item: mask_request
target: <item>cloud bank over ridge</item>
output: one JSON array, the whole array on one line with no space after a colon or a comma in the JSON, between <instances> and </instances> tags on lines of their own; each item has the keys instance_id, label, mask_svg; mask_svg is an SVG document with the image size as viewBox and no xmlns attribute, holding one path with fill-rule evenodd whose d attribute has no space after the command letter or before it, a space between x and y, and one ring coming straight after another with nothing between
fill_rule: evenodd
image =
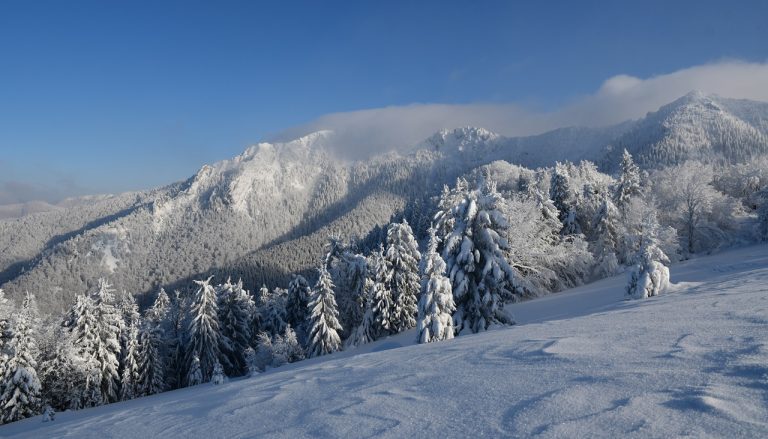
<instances>
[{"instance_id":1,"label":"cloud bank over ridge","mask_svg":"<svg viewBox=\"0 0 768 439\"><path fill-rule=\"evenodd\" d=\"M532 135L567 126L604 126L638 118L694 90L726 97L768 101L768 63L754 63L738 61L723 61L692 67L644 79L622 74L608 78L594 94L583 96L551 112L536 112L515 104L413 104L328 114L306 124L284 130L271 140L288 140L321 129L333 130L336 134L334 151L344 158L361 159L380 152L408 148L439 130L467 126L480 126L507 136L521 136Z\"/></svg>"}]
</instances>

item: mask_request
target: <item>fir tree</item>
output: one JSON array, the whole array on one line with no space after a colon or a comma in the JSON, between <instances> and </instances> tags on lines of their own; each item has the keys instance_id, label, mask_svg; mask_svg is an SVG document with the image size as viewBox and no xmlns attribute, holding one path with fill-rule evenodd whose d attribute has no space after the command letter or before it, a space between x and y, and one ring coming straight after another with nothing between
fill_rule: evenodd
<instances>
[{"instance_id":1,"label":"fir tree","mask_svg":"<svg viewBox=\"0 0 768 439\"><path fill-rule=\"evenodd\" d=\"M444 239L443 255L457 308L454 318L456 330L468 329L473 332L486 331L491 324L509 324L513 323L503 311L504 300L514 300L529 293L530 288L506 259L504 252L509 250L509 245L503 235L510 226L502 210L504 201L490 180L477 189L465 192L453 206L438 213L438 230L451 230ZM447 203L440 203L447 207Z\"/></svg>"},{"instance_id":2,"label":"fir tree","mask_svg":"<svg viewBox=\"0 0 768 439\"><path fill-rule=\"evenodd\" d=\"M191 358L190 364L186 378L187 385L192 386L200 384L203 382L203 377L200 360L197 355L193 354ZM219 364L217 360L215 364Z\"/></svg>"},{"instance_id":3,"label":"fir tree","mask_svg":"<svg viewBox=\"0 0 768 439\"><path fill-rule=\"evenodd\" d=\"M650 212L643 220L640 235L640 246L635 257L635 265L630 273L625 295L630 298L645 298L655 296L665 291L669 284L669 270L664 264L670 262L667 256L659 247L658 235L660 227L654 212Z\"/></svg>"},{"instance_id":4,"label":"fir tree","mask_svg":"<svg viewBox=\"0 0 768 439\"><path fill-rule=\"evenodd\" d=\"M163 339L162 334L158 326L148 323L143 325L139 333L139 349L137 355L137 364L139 373L139 377L137 381L137 396L143 396L155 394L165 391L167 387L165 378L166 366L162 352Z\"/></svg>"},{"instance_id":5,"label":"fir tree","mask_svg":"<svg viewBox=\"0 0 768 439\"><path fill-rule=\"evenodd\" d=\"M550 197L554 206L558 212L558 218L563 225L561 232L562 235L572 235L581 233L577 220L575 210L573 204L573 195L570 183L567 166L557 162L552 174L550 184Z\"/></svg>"},{"instance_id":6,"label":"fir tree","mask_svg":"<svg viewBox=\"0 0 768 439\"><path fill-rule=\"evenodd\" d=\"M160 288L154 301L152 307L146 310L145 316L146 320L154 323L159 324L167 320L171 304L169 297L164 289Z\"/></svg>"},{"instance_id":7,"label":"fir tree","mask_svg":"<svg viewBox=\"0 0 768 439\"><path fill-rule=\"evenodd\" d=\"M28 292L15 318L13 336L10 343L10 356L4 368L4 374L0 379L2 383L2 392L0 396L0 423L9 423L38 414L40 409L40 399L41 387L36 370L37 365L35 359L37 347L34 338L36 311L32 296Z\"/></svg>"},{"instance_id":8,"label":"fir tree","mask_svg":"<svg viewBox=\"0 0 768 439\"><path fill-rule=\"evenodd\" d=\"M288 296L286 306L286 315L288 323L300 332L304 332L308 314L308 310L307 305L311 291L311 287L304 277L300 275L294 275L288 286Z\"/></svg>"},{"instance_id":9,"label":"fir tree","mask_svg":"<svg viewBox=\"0 0 768 439\"><path fill-rule=\"evenodd\" d=\"M371 342L375 340L376 336L375 328L376 324L372 308L371 300L366 293L363 297L364 303L364 312L360 324L356 327L354 329L345 343L345 346L350 347L357 347Z\"/></svg>"},{"instance_id":10,"label":"fir tree","mask_svg":"<svg viewBox=\"0 0 768 439\"><path fill-rule=\"evenodd\" d=\"M139 352L139 345L137 323L132 323L129 328L128 332L127 341L123 363L121 393L121 400L130 400L140 395L138 388L139 381L141 377L141 372L139 368L138 356Z\"/></svg>"},{"instance_id":11,"label":"fir tree","mask_svg":"<svg viewBox=\"0 0 768 439\"><path fill-rule=\"evenodd\" d=\"M338 312L333 290L334 286L329 273L325 267L320 267L319 272L319 278L313 290L308 306L310 311L309 330L309 357L314 357L331 353L339 350L342 345L338 334L342 329L338 321Z\"/></svg>"},{"instance_id":12,"label":"fir tree","mask_svg":"<svg viewBox=\"0 0 768 439\"><path fill-rule=\"evenodd\" d=\"M248 347L245 352L245 358L247 369L247 376L252 377L261 372L260 371L257 362L257 357L256 352L252 347Z\"/></svg>"},{"instance_id":13,"label":"fir tree","mask_svg":"<svg viewBox=\"0 0 768 439\"><path fill-rule=\"evenodd\" d=\"M621 212L625 212L632 198L639 196L641 192L640 179L640 171L638 167L634 162L631 154L625 149L624 149L620 166L620 174L618 183L615 192L615 203Z\"/></svg>"},{"instance_id":14,"label":"fir tree","mask_svg":"<svg viewBox=\"0 0 768 439\"><path fill-rule=\"evenodd\" d=\"M594 274L599 277L606 277L615 274L618 270L619 266L617 256L617 251L619 244L619 227L620 215L617 209L610 199L606 196L603 200L595 218L593 227L596 240L593 245L593 249L596 259Z\"/></svg>"},{"instance_id":15,"label":"fir tree","mask_svg":"<svg viewBox=\"0 0 768 439\"><path fill-rule=\"evenodd\" d=\"M231 367L224 369L229 375L242 375L246 370L244 352L249 345L252 337L251 330L251 317L253 313L254 303L249 293L243 289L242 280L233 285L228 279L226 284L218 286L219 318L223 335L229 342L226 352L223 345L222 350L228 358Z\"/></svg>"},{"instance_id":16,"label":"fir tree","mask_svg":"<svg viewBox=\"0 0 768 439\"><path fill-rule=\"evenodd\" d=\"M271 293L267 293L262 299L262 305L260 309L262 330L268 332L272 337L282 333L287 325L286 316L285 296L283 293L284 290L276 289Z\"/></svg>"},{"instance_id":17,"label":"fir tree","mask_svg":"<svg viewBox=\"0 0 768 439\"><path fill-rule=\"evenodd\" d=\"M218 308L215 289L210 284L211 277L206 280L194 281L199 286L189 311L188 341L186 350L187 360L188 380L191 375L195 360L199 363L198 367L204 383L210 380L214 365L223 357L221 350L222 345L227 345L228 341L222 336L218 313Z\"/></svg>"},{"instance_id":18,"label":"fir tree","mask_svg":"<svg viewBox=\"0 0 768 439\"><path fill-rule=\"evenodd\" d=\"M385 258L391 271L388 277L390 281L388 286L391 293L394 306L391 319L391 323L393 332L401 332L416 326L417 304L417 299L420 288L419 267L421 256L418 249L418 245L406 220L399 224L395 222L389 226L387 234L387 248Z\"/></svg>"},{"instance_id":19,"label":"fir tree","mask_svg":"<svg viewBox=\"0 0 768 439\"><path fill-rule=\"evenodd\" d=\"M101 370L100 391L106 402L117 402L120 378L118 371L121 348L119 341L123 319L114 304L114 291L105 279L100 279L98 289L93 297L94 312L96 323L95 331L97 335L96 341L97 345L92 353Z\"/></svg>"},{"instance_id":20,"label":"fir tree","mask_svg":"<svg viewBox=\"0 0 768 439\"><path fill-rule=\"evenodd\" d=\"M418 315L419 343L426 343L454 338L454 330L452 317L455 307L450 280L445 275L446 266L444 261L438 253L438 245L439 239L436 235L436 228L429 228L429 242L426 256L424 262L424 277L422 283L422 293L420 298Z\"/></svg>"},{"instance_id":21,"label":"fir tree","mask_svg":"<svg viewBox=\"0 0 768 439\"><path fill-rule=\"evenodd\" d=\"M394 303L391 292L387 287L391 282L390 276L392 272L389 266L389 263L383 255L383 248L380 246L378 250L373 252L368 263L369 270L369 280L366 285L367 290L366 294L371 299L371 307L374 325L373 332L376 338L391 334L393 330L392 318L394 310Z\"/></svg>"},{"instance_id":22,"label":"fir tree","mask_svg":"<svg viewBox=\"0 0 768 439\"><path fill-rule=\"evenodd\" d=\"M759 192L761 202L758 208L758 233L760 238L764 241L768 241L768 186Z\"/></svg>"},{"instance_id":23,"label":"fir tree","mask_svg":"<svg viewBox=\"0 0 768 439\"><path fill-rule=\"evenodd\" d=\"M223 367L217 360L214 365L211 378L211 382L215 385L223 384L226 380L226 376Z\"/></svg>"}]
</instances>

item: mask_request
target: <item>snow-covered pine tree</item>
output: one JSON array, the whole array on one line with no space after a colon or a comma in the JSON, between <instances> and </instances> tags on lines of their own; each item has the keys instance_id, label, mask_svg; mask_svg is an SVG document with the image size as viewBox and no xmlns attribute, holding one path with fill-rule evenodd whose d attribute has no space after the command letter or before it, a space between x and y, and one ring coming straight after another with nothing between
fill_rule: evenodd
<instances>
[{"instance_id":1,"label":"snow-covered pine tree","mask_svg":"<svg viewBox=\"0 0 768 439\"><path fill-rule=\"evenodd\" d=\"M257 357L256 352L253 348L249 347L245 351L244 357L245 358L247 369L247 376L252 377L261 372L257 364Z\"/></svg>"},{"instance_id":2,"label":"snow-covered pine tree","mask_svg":"<svg viewBox=\"0 0 768 439\"><path fill-rule=\"evenodd\" d=\"M340 323L345 330L353 328L357 326L361 323L365 309L363 297L365 294L366 280L368 277L368 265L366 257L361 254L346 250L335 267L337 276L332 278L337 279L337 293L336 298L339 308L340 318L339 316Z\"/></svg>"},{"instance_id":3,"label":"snow-covered pine tree","mask_svg":"<svg viewBox=\"0 0 768 439\"><path fill-rule=\"evenodd\" d=\"M290 325L287 325L282 337L286 359L290 363L303 360L305 357L304 351L298 340L296 333Z\"/></svg>"},{"instance_id":4,"label":"snow-covered pine tree","mask_svg":"<svg viewBox=\"0 0 768 439\"><path fill-rule=\"evenodd\" d=\"M620 213L608 196L604 196L600 207L595 217L593 229L596 240L593 245L593 253L596 259L596 263L593 272L595 276L601 278L613 275L618 271L619 267L617 256L617 251L619 244Z\"/></svg>"},{"instance_id":5,"label":"snow-covered pine tree","mask_svg":"<svg viewBox=\"0 0 768 439\"><path fill-rule=\"evenodd\" d=\"M3 387L2 378L4 375L5 366L10 356L9 352L12 335L12 331L11 318L13 311L2 289L0 289L0 395L3 391Z\"/></svg>"},{"instance_id":6,"label":"snow-covered pine tree","mask_svg":"<svg viewBox=\"0 0 768 439\"><path fill-rule=\"evenodd\" d=\"M220 362L216 361L214 365L212 374L211 378L211 382L215 385L219 385L223 384L226 380L226 376L223 368Z\"/></svg>"},{"instance_id":7,"label":"snow-covered pine tree","mask_svg":"<svg viewBox=\"0 0 768 439\"><path fill-rule=\"evenodd\" d=\"M453 206L446 210L441 210L436 216L438 230L451 230L443 240L443 255L457 308L453 319L458 333L465 329L475 332L487 330L492 324L512 324L511 320L503 311L504 301L519 298L529 293L528 285L507 260L504 253L509 250L509 244L503 236L506 229L510 227L502 210L504 201L489 179L477 189L469 191Z\"/></svg>"},{"instance_id":8,"label":"snow-covered pine tree","mask_svg":"<svg viewBox=\"0 0 768 439\"><path fill-rule=\"evenodd\" d=\"M286 309L286 295L282 289L276 289L271 293L267 293L267 296L262 298L262 305L260 309L262 330L269 333L273 337L280 334L284 331L287 324Z\"/></svg>"},{"instance_id":9,"label":"snow-covered pine tree","mask_svg":"<svg viewBox=\"0 0 768 439\"><path fill-rule=\"evenodd\" d=\"M376 332L375 330L376 324L372 308L371 299L366 292L362 298L364 305L364 311L361 322L358 326L354 328L350 335L345 342L345 347L355 347L372 342L376 337ZM366 282L369 286L366 291L372 290L372 281L368 279Z\"/></svg>"},{"instance_id":10,"label":"snow-covered pine tree","mask_svg":"<svg viewBox=\"0 0 768 439\"><path fill-rule=\"evenodd\" d=\"M186 378L187 386L192 386L200 384L204 382L202 373L200 360L198 356L193 354L191 358L190 364ZM217 360L215 364L219 364Z\"/></svg>"},{"instance_id":11,"label":"snow-covered pine tree","mask_svg":"<svg viewBox=\"0 0 768 439\"><path fill-rule=\"evenodd\" d=\"M568 164L562 164L557 162L551 176L550 187L550 197L554 205L558 211L558 219L564 224L560 235L573 235L581 233L580 227L576 217L576 211L573 205L574 198L570 182L568 170Z\"/></svg>"},{"instance_id":12,"label":"snow-covered pine tree","mask_svg":"<svg viewBox=\"0 0 768 439\"><path fill-rule=\"evenodd\" d=\"M98 393L88 390L89 398L100 398L100 400L91 399L83 401L84 407L118 401L120 384L119 361L121 352L120 337L123 318L121 314L114 305L114 291L105 279L99 279L98 289L89 297L79 297L70 315L72 320L68 322L75 337L75 345L83 360L91 368L95 365L98 371Z\"/></svg>"},{"instance_id":13,"label":"snow-covered pine tree","mask_svg":"<svg viewBox=\"0 0 768 439\"><path fill-rule=\"evenodd\" d=\"M164 346L165 352L164 357L167 364L165 373L167 386L171 389L179 388L184 384L186 377L185 351L186 340L184 340L186 329L185 319L189 314L189 299L177 290L173 292L173 299L168 308L165 328L164 341Z\"/></svg>"},{"instance_id":14,"label":"snow-covered pine tree","mask_svg":"<svg viewBox=\"0 0 768 439\"><path fill-rule=\"evenodd\" d=\"M625 149L624 149L620 166L620 176L615 191L615 204L620 211L624 212L628 206L632 198L639 196L641 193L641 188L640 171L638 167L634 162L631 154Z\"/></svg>"},{"instance_id":15,"label":"snow-covered pine tree","mask_svg":"<svg viewBox=\"0 0 768 439\"><path fill-rule=\"evenodd\" d=\"M323 266L319 270L319 278L313 290L308 307L310 311L309 325L308 352L309 357L314 357L331 353L339 350L341 346L339 333L342 329L338 321L338 312L333 290L334 286L327 269Z\"/></svg>"},{"instance_id":16,"label":"snow-covered pine tree","mask_svg":"<svg viewBox=\"0 0 768 439\"><path fill-rule=\"evenodd\" d=\"M394 310L394 303L391 292L388 287L391 282L390 276L392 272L389 266L389 261L383 256L383 247L379 246L378 250L373 251L368 261L369 275L369 279L366 285L366 293L371 301L371 307L374 325L373 332L376 338L385 336L391 334L393 330L392 317Z\"/></svg>"},{"instance_id":17,"label":"snow-covered pine tree","mask_svg":"<svg viewBox=\"0 0 768 439\"><path fill-rule=\"evenodd\" d=\"M264 371L273 364L273 345L271 337L265 332L259 332L255 338L255 362L256 366L260 371Z\"/></svg>"},{"instance_id":18,"label":"snow-covered pine tree","mask_svg":"<svg viewBox=\"0 0 768 439\"><path fill-rule=\"evenodd\" d=\"M760 237L763 241L768 241L768 186L767 188L762 189L759 194L761 202L758 208L758 233Z\"/></svg>"},{"instance_id":19,"label":"snow-covered pine tree","mask_svg":"<svg viewBox=\"0 0 768 439\"><path fill-rule=\"evenodd\" d=\"M165 377L167 366L163 354L163 334L159 327L148 322L140 327L139 336L139 349L137 353L137 363L139 374L137 381L137 392L136 396L147 396L165 391L167 387Z\"/></svg>"},{"instance_id":20,"label":"snow-covered pine tree","mask_svg":"<svg viewBox=\"0 0 768 439\"><path fill-rule=\"evenodd\" d=\"M129 400L141 396L138 390L138 386L141 375L138 358L139 350L138 321L130 325L127 332L127 337L125 351L123 358L121 385L121 400Z\"/></svg>"},{"instance_id":21,"label":"snow-covered pine tree","mask_svg":"<svg viewBox=\"0 0 768 439\"><path fill-rule=\"evenodd\" d=\"M454 331L452 315L455 310L452 290L450 280L445 276L446 264L438 252L439 239L436 235L436 229L432 226L429 230L429 241L426 255L424 261L424 271L422 283L422 291L419 303L418 315L419 343L426 343L454 338Z\"/></svg>"},{"instance_id":22,"label":"snow-covered pine tree","mask_svg":"<svg viewBox=\"0 0 768 439\"><path fill-rule=\"evenodd\" d=\"M659 246L658 236L660 227L656 218L655 212L651 211L643 218L639 239L640 246L635 256L635 265L629 275L629 279L626 289L627 298L641 299L658 295L666 290L669 284L669 269L664 264L669 263L669 259Z\"/></svg>"},{"instance_id":23,"label":"snow-covered pine tree","mask_svg":"<svg viewBox=\"0 0 768 439\"><path fill-rule=\"evenodd\" d=\"M211 276L207 280L194 281L199 287L195 294L190 310L189 324L187 332L188 340L186 352L187 356L188 384L192 375L195 358L199 364L199 370L204 383L210 380L214 365L223 357L221 349L222 345L226 345L228 341L222 334L218 314L218 308L215 288L210 284Z\"/></svg>"},{"instance_id":24,"label":"snow-covered pine tree","mask_svg":"<svg viewBox=\"0 0 768 439\"><path fill-rule=\"evenodd\" d=\"M307 305L311 289L310 285L304 277L300 275L294 275L288 286L288 296L286 306L286 314L288 323L300 332L304 332L308 314L308 310Z\"/></svg>"},{"instance_id":25,"label":"snow-covered pine tree","mask_svg":"<svg viewBox=\"0 0 768 439\"><path fill-rule=\"evenodd\" d=\"M158 292L152 306L145 311L145 320L158 324L165 321L171 305L169 297L163 287L161 287Z\"/></svg>"},{"instance_id":26,"label":"snow-covered pine tree","mask_svg":"<svg viewBox=\"0 0 768 439\"><path fill-rule=\"evenodd\" d=\"M37 316L33 297L27 293L20 309L17 313L13 325L13 336L10 343L10 356L4 369L4 374L0 379L2 383L2 392L0 396L0 423L9 423L35 415L39 413L41 403L40 399L41 387L36 370L37 364L35 359L37 352L37 348L34 336Z\"/></svg>"},{"instance_id":27,"label":"snow-covered pine tree","mask_svg":"<svg viewBox=\"0 0 768 439\"><path fill-rule=\"evenodd\" d=\"M393 331L398 333L416 326L416 316L418 312L417 304L420 287L419 268L421 257L416 240L411 229L406 220L402 222L390 224L387 233L387 246L385 258L391 271L389 275L390 282L388 286L391 293L394 306L391 321Z\"/></svg>"},{"instance_id":28,"label":"snow-covered pine tree","mask_svg":"<svg viewBox=\"0 0 768 439\"><path fill-rule=\"evenodd\" d=\"M246 372L244 352L248 347L252 338L251 329L251 318L255 305L248 291L243 288L241 280L236 284L232 284L228 278L226 283L217 287L218 294L219 318L223 335L229 342L229 349L225 351L222 345L222 351L228 358L232 368L224 368L227 375L238 376Z\"/></svg>"}]
</instances>

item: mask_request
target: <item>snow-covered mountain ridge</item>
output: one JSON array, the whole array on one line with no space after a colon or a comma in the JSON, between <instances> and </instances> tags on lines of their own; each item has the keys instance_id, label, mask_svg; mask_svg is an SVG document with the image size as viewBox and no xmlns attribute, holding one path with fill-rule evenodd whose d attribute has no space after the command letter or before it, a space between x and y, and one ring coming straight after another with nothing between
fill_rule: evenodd
<instances>
[{"instance_id":1,"label":"snow-covered mountain ridge","mask_svg":"<svg viewBox=\"0 0 768 439\"><path fill-rule=\"evenodd\" d=\"M198 437L525 437L755 438L768 436L768 368L768 288L768 246L760 245L673 265L671 292L645 301L623 301L624 275L508 307L519 323L514 326L437 343L412 346L416 334L411 331L354 349L276 368L251 378L236 379L219 386L206 384L80 411L57 413L55 421L42 423L39 416L0 427L0 436L9 438Z\"/></svg>"},{"instance_id":2,"label":"snow-covered mountain ridge","mask_svg":"<svg viewBox=\"0 0 768 439\"><path fill-rule=\"evenodd\" d=\"M692 93L639 120L602 128L569 127L530 137L508 138L481 128L469 127L440 131L419 144L361 161L347 162L333 153L334 133L319 131L289 142L256 144L234 158L204 166L191 179L149 191L119 195L11 220L0 221L0 284L13 298L27 290L36 291L45 310L67 306L74 295L87 291L100 276L108 276L115 286L142 295L161 285L179 287L207 274L242 276L248 285L281 285L291 272L308 272L317 262L328 234L364 239L396 215L430 216L430 197L438 194L443 186L478 167L500 160L532 168L553 165L555 161L592 160L608 171L616 168L622 148L627 148L647 168L664 166L692 158L717 162L745 161L768 152L768 104Z\"/></svg>"}]
</instances>

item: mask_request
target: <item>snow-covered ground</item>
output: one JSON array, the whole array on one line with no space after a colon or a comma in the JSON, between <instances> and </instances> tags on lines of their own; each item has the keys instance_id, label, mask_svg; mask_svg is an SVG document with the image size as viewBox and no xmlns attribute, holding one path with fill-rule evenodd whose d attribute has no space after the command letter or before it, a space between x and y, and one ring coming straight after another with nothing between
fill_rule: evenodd
<instances>
[{"instance_id":1,"label":"snow-covered ground","mask_svg":"<svg viewBox=\"0 0 768 439\"><path fill-rule=\"evenodd\" d=\"M768 437L768 246L756 246L681 263L672 267L673 291L644 301L623 301L624 276L620 276L510 307L519 325L431 345L412 345L413 331L357 349L282 367L249 379L238 379L221 386L205 385L77 412L58 413L55 422L43 423L39 417L0 427L1 437L143 438L240 437L515 437L539 435L543 437Z\"/></svg>"}]
</instances>

